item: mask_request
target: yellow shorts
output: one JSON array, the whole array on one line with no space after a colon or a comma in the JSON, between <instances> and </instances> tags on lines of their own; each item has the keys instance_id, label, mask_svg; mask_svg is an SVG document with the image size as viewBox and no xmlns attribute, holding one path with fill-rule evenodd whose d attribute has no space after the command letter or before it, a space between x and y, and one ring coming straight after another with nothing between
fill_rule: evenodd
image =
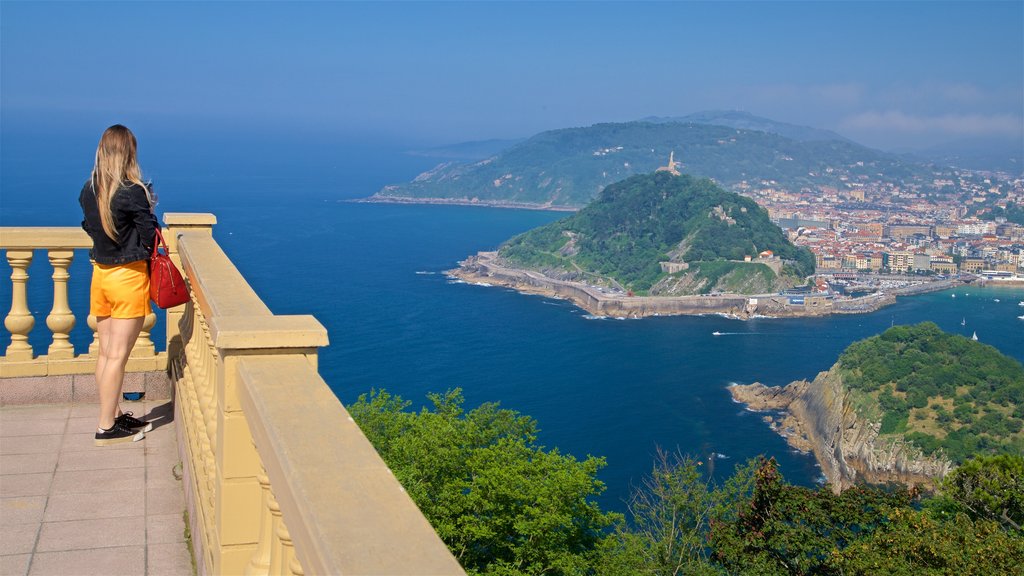
<instances>
[{"instance_id":1,"label":"yellow shorts","mask_svg":"<svg viewBox=\"0 0 1024 576\"><path fill-rule=\"evenodd\" d=\"M143 260L120 265L93 264L93 270L90 295L90 313L98 318L107 317L126 319L143 317L151 312L149 290L150 286L148 262Z\"/></svg>"}]
</instances>

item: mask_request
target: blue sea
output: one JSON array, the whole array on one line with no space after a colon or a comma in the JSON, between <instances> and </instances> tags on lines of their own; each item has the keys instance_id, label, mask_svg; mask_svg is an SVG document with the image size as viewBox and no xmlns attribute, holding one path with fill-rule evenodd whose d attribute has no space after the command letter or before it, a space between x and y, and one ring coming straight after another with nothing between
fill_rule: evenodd
<instances>
[{"instance_id":1,"label":"blue sea","mask_svg":"<svg viewBox=\"0 0 1024 576\"><path fill-rule=\"evenodd\" d=\"M598 475L609 487L600 500L603 507L622 511L630 491L650 469L658 447L704 458L720 479L737 464L761 454L776 457L789 481L810 486L821 477L812 457L795 452L755 414L732 402L726 387L733 383L785 384L829 369L845 346L895 325L931 320L947 331L971 335L1024 362L1023 288L967 288L906 298L874 314L805 319L737 321L716 316L612 320L591 318L568 302L519 294L507 289L455 283L442 273L471 253L493 249L512 235L565 216L561 213L469 207L362 204L348 201L371 194L385 184L406 181L440 160L405 155L402 146L320 143L305 149L294 143L248 138L202 145L140 133L141 160L160 197L158 212L213 212L219 219L213 234L262 299L276 314L313 314L327 327L331 343L320 352L320 373L345 404L372 389L386 389L421 406L427 393L462 388L468 408L492 400L538 420L541 444L578 456L606 456L607 466ZM92 133L4 134L0 180L0 225L77 226L81 219L76 198L90 168L95 142ZM38 251L30 275L30 301L37 327L30 339L41 353L48 343L44 322L52 302L50 268ZM71 299L76 312L87 309L88 260L81 252L72 266ZM82 311L72 339L82 351L90 338ZM10 300L10 282L0 282L4 315ZM153 337L162 348L163 326L158 324ZM6 347L11 335L3 330L0 346ZM2 261L0 273L9 278L10 268Z\"/></svg>"}]
</instances>

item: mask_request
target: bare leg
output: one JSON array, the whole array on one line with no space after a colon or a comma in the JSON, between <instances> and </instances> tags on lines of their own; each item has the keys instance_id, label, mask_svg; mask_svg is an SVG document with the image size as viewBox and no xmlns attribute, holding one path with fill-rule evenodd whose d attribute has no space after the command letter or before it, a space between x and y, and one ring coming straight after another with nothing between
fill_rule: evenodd
<instances>
[{"instance_id":1,"label":"bare leg","mask_svg":"<svg viewBox=\"0 0 1024 576\"><path fill-rule=\"evenodd\" d=\"M99 355L96 378L100 401L99 428L110 429L119 411L118 399L123 383L124 370L130 353L141 331L144 318L122 319L106 317L97 319L99 339Z\"/></svg>"}]
</instances>

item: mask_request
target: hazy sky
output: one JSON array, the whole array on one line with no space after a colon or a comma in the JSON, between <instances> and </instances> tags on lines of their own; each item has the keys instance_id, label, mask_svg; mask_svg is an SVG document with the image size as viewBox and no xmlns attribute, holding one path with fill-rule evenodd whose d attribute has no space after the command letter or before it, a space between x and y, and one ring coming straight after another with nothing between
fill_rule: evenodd
<instances>
[{"instance_id":1,"label":"hazy sky","mask_svg":"<svg viewBox=\"0 0 1024 576\"><path fill-rule=\"evenodd\" d=\"M218 2L62 3L1 1L0 10L0 120L9 125L129 121L180 128L210 126L220 129L369 136L427 144L528 136L546 129L656 116L678 116L709 109L739 109L778 120L832 129L866 144L887 149L972 137L1021 137L1024 108L1024 2L906 2L450 3Z\"/></svg>"}]
</instances>

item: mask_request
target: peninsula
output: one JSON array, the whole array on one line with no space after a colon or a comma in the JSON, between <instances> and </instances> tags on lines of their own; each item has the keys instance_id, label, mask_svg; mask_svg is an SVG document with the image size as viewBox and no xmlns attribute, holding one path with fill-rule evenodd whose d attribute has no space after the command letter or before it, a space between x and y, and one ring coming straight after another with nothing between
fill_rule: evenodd
<instances>
[{"instance_id":1,"label":"peninsula","mask_svg":"<svg viewBox=\"0 0 1024 576\"><path fill-rule=\"evenodd\" d=\"M733 399L756 411L764 411L770 428L784 436L793 448L813 453L832 487L838 492L862 481L872 483L898 482L932 486L958 464L977 454L1021 453L1024 445L1024 366L990 346L941 331L935 324L927 322L912 326L895 326L882 334L851 344L829 370L821 373L812 381L799 380L784 387L767 387L757 383L729 387Z\"/></svg>"}]
</instances>

